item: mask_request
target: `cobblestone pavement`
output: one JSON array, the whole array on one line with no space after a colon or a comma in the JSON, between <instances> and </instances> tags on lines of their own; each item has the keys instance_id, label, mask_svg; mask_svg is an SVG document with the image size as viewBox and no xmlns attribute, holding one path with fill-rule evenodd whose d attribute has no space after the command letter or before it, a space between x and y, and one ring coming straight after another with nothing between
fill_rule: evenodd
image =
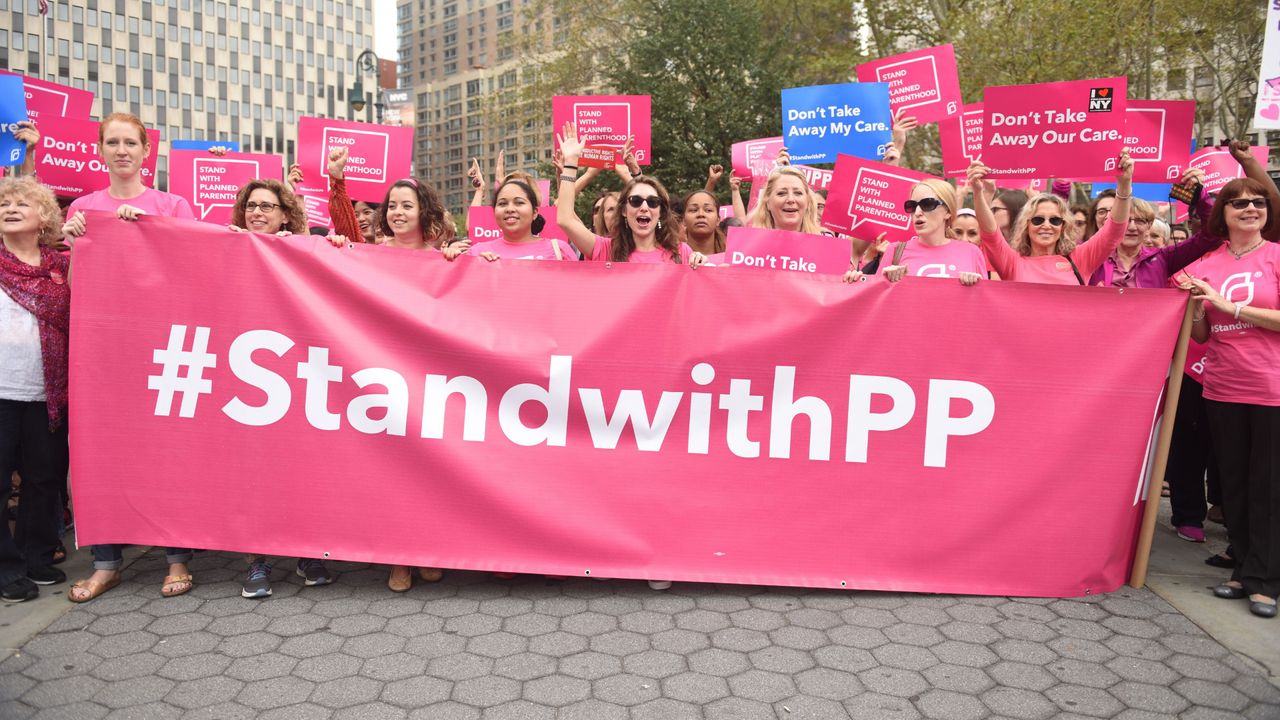
<instances>
[{"instance_id":1,"label":"cobblestone pavement","mask_svg":"<svg viewBox=\"0 0 1280 720\"><path fill-rule=\"evenodd\" d=\"M683 584L661 593L635 581L548 580L534 575L499 581L484 573L449 572L444 582L396 595L385 589L386 568L332 562L336 584L305 588L283 559L273 573L275 596L259 602L238 597L244 560L230 554L204 553L191 564L199 585L184 598L159 598L163 560L154 549L126 569L126 582L94 602L71 609L0 666L0 718L417 718L638 720L725 719L1077 718L1280 718L1280 689L1149 591L1125 589L1105 596L1071 600L965 597Z\"/></svg>"}]
</instances>

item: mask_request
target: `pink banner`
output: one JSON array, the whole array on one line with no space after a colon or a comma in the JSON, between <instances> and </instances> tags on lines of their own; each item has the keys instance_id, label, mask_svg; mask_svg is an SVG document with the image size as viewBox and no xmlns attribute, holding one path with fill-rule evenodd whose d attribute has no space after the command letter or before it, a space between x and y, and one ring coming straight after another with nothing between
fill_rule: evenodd
<instances>
[{"instance_id":1,"label":"pink banner","mask_svg":"<svg viewBox=\"0 0 1280 720\"><path fill-rule=\"evenodd\" d=\"M1196 104L1193 100L1171 101L1130 100L1126 109L1125 144L1134 162L1134 182L1172 183L1177 181L1188 166L1190 157Z\"/></svg>"},{"instance_id":2,"label":"pink banner","mask_svg":"<svg viewBox=\"0 0 1280 720\"><path fill-rule=\"evenodd\" d=\"M169 154L169 191L186 198L190 203L198 219L217 224L225 225L230 223L236 198L241 187L255 179L283 180L283 161L280 156L248 153L228 153L223 156L213 155L206 151L188 150L172 150Z\"/></svg>"},{"instance_id":3,"label":"pink banner","mask_svg":"<svg viewBox=\"0 0 1280 720\"><path fill-rule=\"evenodd\" d=\"M1231 180L1244 176L1244 171L1226 147L1209 147L1197 151L1190 159L1190 166L1205 171L1204 191L1215 195ZM1267 165L1269 150L1268 146L1253 146L1250 151L1265 169Z\"/></svg>"},{"instance_id":4,"label":"pink banner","mask_svg":"<svg viewBox=\"0 0 1280 720\"><path fill-rule=\"evenodd\" d=\"M959 116L939 123L939 130L945 178L964 178L971 163L981 158L984 138L984 112L982 103L965 105Z\"/></svg>"},{"instance_id":5,"label":"pink banner","mask_svg":"<svg viewBox=\"0 0 1280 720\"><path fill-rule=\"evenodd\" d=\"M579 139L585 144L621 149L629 135L634 138L633 151L638 162L643 166L651 163L651 98L647 96L554 96L552 100L552 117L554 133L557 137L565 122L576 121ZM557 138L554 145L558 149L559 143Z\"/></svg>"},{"instance_id":6,"label":"pink banner","mask_svg":"<svg viewBox=\"0 0 1280 720\"><path fill-rule=\"evenodd\" d=\"M841 275L850 268L851 245L847 239L772 229L737 227L729 227L727 235L725 256L728 264L770 269L834 275Z\"/></svg>"},{"instance_id":7,"label":"pink banner","mask_svg":"<svg viewBox=\"0 0 1280 720\"><path fill-rule=\"evenodd\" d=\"M763 178L768 176L774 167L775 161L783 145L783 137L762 138L732 144L731 151L732 171L734 175L743 179Z\"/></svg>"},{"instance_id":8,"label":"pink banner","mask_svg":"<svg viewBox=\"0 0 1280 720\"><path fill-rule=\"evenodd\" d=\"M962 101L954 48L951 43L914 51L858 65L856 69L858 82L884 82L889 84L890 107L895 113L902 110L922 123L936 122L955 117L961 110Z\"/></svg>"},{"instance_id":9,"label":"pink banner","mask_svg":"<svg viewBox=\"0 0 1280 720\"><path fill-rule=\"evenodd\" d=\"M334 249L323 238L244 236L203 223L148 216L130 224L99 214L75 249L71 373L72 476L79 544L118 542L508 572L880 590L1032 596L1096 596L1125 582L1142 505L1144 456L1186 298L1178 292L985 283L970 288L926 278L849 285L831 277L741 269L612 263L500 263L368 245ZM1068 387L1028 369L1054 367L1069 355L1086 376ZM717 309L711 324L668 311L673 297L683 306ZM597 310L588 322L572 311L586 300ZM227 277L245 279L227 303Z\"/></svg>"},{"instance_id":10,"label":"pink banner","mask_svg":"<svg viewBox=\"0 0 1280 720\"><path fill-rule=\"evenodd\" d=\"M911 216L902 206L910 197L911 188L920 180L932 176L920 172L841 154L836 161L834 176L821 222L827 228L862 240L873 241L883 232L891 242L906 241L915 236Z\"/></svg>"},{"instance_id":11,"label":"pink banner","mask_svg":"<svg viewBox=\"0 0 1280 720\"><path fill-rule=\"evenodd\" d=\"M298 162L313 188L323 177L326 185L328 156L331 148L343 146L350 150L344 173L349 196L354 200L381 203L393 182L410 176L413 153L414 130L410 127L397 127L312 117L301 117L298 128Z\"/></svg>"},{"instance_id":12,"label":"pink banner","mask_svg":"<svg viewBox=\"0 0 1280 720\"><path fill-rule=\"evenodd\" d=\"M468 218L468 228L471 240L473 244L502 238L502 232L495 218L494 208L490 206L469 206L467 210ZM557 224L557 209L553 206L539 207L539 214L545 219L545 225L539 236L544 238L553 238L568 241L567 236Z\"/></svg>"},{"instance_id":13,"label":"pink banner","mask_svg":"<svg viewBox=\"0 0 1280 720\"><path fill-rule=\"evenodd\" d=\"M0 74L23 76L28 116L38 124L46 119L59 117L88 120L92 111L94 96L92 92L53 82L30 77L9 71L0 69Z\"/></svg>"},{"instance_id":14,"label":"pink banner","mask_svg":"<svg viewBox=\"0 0 1280 720\"><path fill-rule=\"evenodd\" d=\"M41 181L59 196L72 198L109 187L109 172L98 152L99 122L85 120L48 116L42 118L39 124L41 136L36 171ZM158 130L147 129L151 152L145 161L141 172L143 183L149 187L154 186L156 162L160 138Z\"/></svg>"},{"instance_id":15,"label":"pink banner","mask_svg":"<svg viewBox=\"0 0 1280 720\"><path fill-rule=\"evenodd\" d=\"M1124 145L1127 80L1124 76L1108 78L1027 85L987 87L984 92L984 133L982 162L990 168L991 177L1037 177L1090 178L1114 175L1119 154Z\"/></svg>"}]
</instances>

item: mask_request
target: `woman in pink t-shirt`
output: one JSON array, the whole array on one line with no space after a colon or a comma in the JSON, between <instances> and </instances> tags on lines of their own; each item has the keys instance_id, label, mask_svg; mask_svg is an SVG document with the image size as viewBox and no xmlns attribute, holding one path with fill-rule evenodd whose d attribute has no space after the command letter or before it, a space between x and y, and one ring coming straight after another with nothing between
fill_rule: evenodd
<instances>
[{"instance_id":1,"label":"woman in pink t-shirt","mask_svg":"<svg viewBox=\"0 0 1280 720\"><path fill-rule=\"evenodd\" d=\"M143 165L152 150L144 125L136 116L126 113L112 113L100 123L98 151L109 172L109 188L84 195L71 203L62 229L64 237L77 238L84 235L86 228L84 210L115 212L120 219L133 220L144 214L190 219L194 219L193 211L185 198L147 187L142 180Z\"/></svg>"},{"instance_id":2,"label":"woman in pink t-shirt","mask_svg":"<svg viewBox=\"0 0 1280 720\"><path fill-rule=\"evenodd\" d=\"M958 278L962 285L972 286L987 275L989 268L981 250L976 246L956 239L951 226L957 215L958 198L951 184L937 178L926 178L912 187L909 200L904 202L904 209L912 217L915 236L908 241L892 244L880 261L888 264L880 269L880 274L890 282L897 282L907 274L926 277ZM865 280L867 276L854 268L844 275L845 283Z\"/></svg>"},{"instance_id":3,"label":"woman in pink t-shirt","mask_svg":"<svg viewBox=\"0 0 1280 720\"><path fill-rule=\"evenodd\" d=\"M577 137L576 126L566 122L560 140L560 148L564 158L564 174L560 175L557 203L557 222L585 259L596 261L687 264L695 267L705 262L705 256L692 250L678 239L675 219L667 192L658 179L642 175L633 177L622 189L616 212L618 218L611 237L598 236L577 217L575 206L577 161L584 147Z\"/></svg>"},{"instance_id":4,"label":"woman in pink t-shirt","mask_svg":"<svg viewBox=\"0 0 1280 720\"><path fill-rule=\"evenodd\" d=\"M1122 151L1118 164L1116 201L1105 224L1096 235L1078 245L1069 207L1060 197L1051 193L1040 193L1027 202L1014 225L1012 236L1007 243L1000 233L995 217L984 192L974 192L974 206L978 218L983 252L991 266L1003 280L1053 284L1083 285L1111 254L1122 238L1127 227L1132 191L1133 162L1126 151ZM976 160L968 170L968 183L976 187L987 177L988 169Z\"/></svg>"},{"instance_id":5,"label":"woman in pink t-shirt","mask_svg":"<svg viewBox=\"0 0 1280 720\"><path fill-rule=\"evenodd\" d=\"M1210 431L1219 468L1224 516L1236 563L1230 580L1213 588L1216 596L1231 599L1249 597L1253 614L1271 619L1277 615L1276 597L1280 592L1280 245L1264 238L1280 221L1266 186L1250 177L1232 180L1221 190L1207 224L1209 232L1228 241L1186 269L1185 283L1203 302L1193 321L1192 338L1207 345L1203 386Z\"/></svg>"},{"instance_id":6,"label":"woman in pink t-shirt","mask_svg":"<svg viewBox=\"0 0 1280 720\"><path fill-rule=\"evenodd\" d=\"M548 260L577 260L576 254L566 241L543 237L538 236L545 226L545 220L538 211L540 205L537 191L522 177L508 177L497 190L494 206L495 219L503 235L499 238L474 244L468 252L494 262L500 258Z\"/></svg>"}]
</instances>

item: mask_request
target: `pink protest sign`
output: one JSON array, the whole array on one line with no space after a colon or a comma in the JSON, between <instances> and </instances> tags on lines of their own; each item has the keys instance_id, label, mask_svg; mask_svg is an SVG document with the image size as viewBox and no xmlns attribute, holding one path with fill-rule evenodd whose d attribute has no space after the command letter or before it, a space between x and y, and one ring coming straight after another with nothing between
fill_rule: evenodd
<instances>
[{"instance_id":1,"label":"pink protest sign","mask_svg":"<svg viewBox=\"0 0 1280 720\"><path fill-rule=\"evenodd\" d=\"M941 121L956 116L961 110L962 100L953 45L946 44L872 61L857 66L858 82L884 82L889 84L890 107L895 113L902 110L922 123Z\"/></svg>"},{"instance_id":2,"label":"pink protest sign","mask_svg":"<svg viewBox=\"0 0 1280 720\"><path fill-rule=\"evenodd\" d=\"M939 129L945 177L965 177L970 163L981 158L983 146L984 123L982 102L964 106L959 116L939 123Z\"/></svg>"},{"instance_id":3,"label":"pink protest sign","mask_svg":"<svg viewBox=\"0 0 1280 720\"><path fill-rule=\"evenodd\" d=\"M1215 195L1231 180L1244 176L1244 171L1226 147L1209 147L1201 150L1192 155L1189 162L1190 166L1205 171L1204 191ZM1265 168L1269 151L1267 146L1255 146L1250 149L1252 153Z\"/></svg>"},{"instance_id":4,"label":"pink protest sign","mask_svg":"<svg viewBox=\"0 0 1280 720\"><path fill-rule=\"evenodd\" d=\"M469 236L473 244L488 241L502 239L503 235L495 216L494 208L489 206L469 206L467 210ZM568 238L557 223L557 209L553 206L538 208L539 214L545 219L545 226L538 235L543 238L563 240L567 242Z\"/></svg>"},{"instance_id":5,"label":"pink protest sign","mask_svg":"<svg viewBox=\"0 0 1280 720\"><path fill-rule=\"evenodd\" d=\"M1195 112L1195 101L1164 101L1130 100L1125 113L1126 124L1124 144L1134 162L1134 182L1176 182L1187 167L1189 162Z\"/></svg>"},{"instance_id":6,"label":"pink protest sign","mask_svg":"<svg viewBox=\"0 0 1280 720\"><path fill-rule=\"evenodd\" d=\"M40 149L37 160L37 174L43 183L60 196L74 198L109 186L108 169L97 151L99 123L95 121L66 118L49 115L40 120ZM160 137L158 130L148 129L147 134L152 151L144 162L141 172L143 183L149 187L154 186L156 161Z\"/></svg>"},{"instance_id":7,"label":"pink protest sign","mask_svg":"<svg viewBox=\"0 0 1280 720\"><path fill-rule=\"evenodd\" d=\"M984 94L984 136L982 160L993 177L1036 177L1089 178L1114 175L1124 138L1127 80L1124 76L1108 78L1014 86L987 87Z\"/></svg>"},{"instance_id":8,"label":"pink protest sign","mask_svg":"<svg viewBox=\"0 0 1280 720\"><path fill-rule=\"evenodd\" d=\"M596 145L591 145L583 148L578 160L579 166L606 169L610 169L618 165L618 151L614 148Z\"/></svg>"},{"instance_id":9,"label":"pink protest sign","mask_svg":"<svg viewBox=\"0 0 1280 720\"><path fill-rule=\"evenodd\" d=\"M725 256L729 264L774 269L826 274L842 274L850 268L851 247L848 240L821 235L762 228L730 227L727 236Z\"/></svg>"},{"instance_id":10,"label":"pink protest sign","mask_svg":"<svg viewBox=\"0 0 1280 720\"><path fill-rule=\"evenodd\" d=\"M169 191L188 199L199 220L225 225L231 222L232 211L240 188L255 178L282 180L282 157L274 155L243 153L229 153L224 156L217 156L201 150L172 150L169 155Z\"/></svg>"},{"instance_id":11,"label":"pink protest sign","mask_svg":"<svg viewBox=\"0 0 1280 720\"><path fill-rule=\"evenodd\" d=\"M736 143L731 145L731 156L733 175L745 179L760 177L766 177L773 168L776 159L783 146L783 138L779 137L763 138Z\"/></svg>"},{"instance_id":12,"label":"pink protest sign","mask_svg":"<svg viewBox=\"0 0 1280 720\"><path fill-rule=\"evenodd\" d=\"M62 117L88 120L91 113L94 96L92 92L41 79L22 76L26 98L28 118L38 122L53 117ZM7 70L0 70L0 74L13 75L21 75Z\"/></svg>"},{"instance_id":13,"label":"pink protest sign","mask_svg":"<svg viewBox=\"0 0 1280 720\"><path fill-rule=\"evenodd\" d=\"M795 165L794 167L805 175L807 181L811 189L815 191L826 190L829 188L833 175L833 171L831 170L803 165Z\"/></svg>"},{"instance_id":14,"label":"pink protest sign","mask_svg":"<svg viewBox=\"0 0 1280 720\"><path fill-rule=\"evenodd\" d=\"M734 209L732 205L720 205L718 209L718 216L720 220L723 220L732 217Z\"/></svg>"},{"instance_id":15,"label":"pink protest sign","mask_svg":"<svg viewBox=\"0 0 1280 720\"><path fill-rule=\"evenodd\" d=\"M651 163L651 100L649 96L603 96L554 96L552 102L553 127L557 136L564 124L571 121L576 123L579 138L584 144L621 149L629 136L634 138L633 151L638 162L643 166ZM557 139L554 147L560 147Z\"/></svg>"},{"instance_id":16,"label":"pink protest sign","mask_svg":"<svg viewBox=\"0 0 1280 720\"><path fill-rule=\"evenodd\" d=\"M299 198L302 203L309 227L321 227L332 228L333 223L329 211L329 193L326 189L299 185L294 188L295 195Z\"/></svg>"},{"instance_id":17,"label":"pink protest sign","mask_svg":"<svg viewBox=\"0 0 1280 720\"><path fill-rule=\"evenodd\" d=\"M349 154L344 173L348 192L352 199L370 202L382 202L387 191L394 182L410 175L414 133L412 127L397 127L311 117L302 117L299 122L298 135L298 161L307 177L327 178L328 153L332 147L348 147Z\"/></svg>"},{"instance_id":18,"label":"pink protest sign","mask_svg":"<svg viewBox=\"0 0 1280 720\"><path fill-rule=\"evenodd\" d=\"M918 181L932 176L920 172L841 154L837 160L825 210L820 222L827 228L859 239L873 241L882 233L886 233L888 240L896 242L908 240L915 236L910 215L903 208L903 203L910 198L911 189Z\"/></svg>"}]
</instances>

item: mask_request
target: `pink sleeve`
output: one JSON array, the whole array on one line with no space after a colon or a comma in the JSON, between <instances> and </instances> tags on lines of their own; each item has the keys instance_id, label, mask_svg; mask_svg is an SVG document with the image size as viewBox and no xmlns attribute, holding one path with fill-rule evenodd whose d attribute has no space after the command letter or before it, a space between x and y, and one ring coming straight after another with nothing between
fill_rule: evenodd
<instances>
[{"instance_id":1,"label":"pink sleeve","mask_svg":"<svg viewBox=\"0 0 1280 720\"><path fill-rule=\"evenodd\" d=\"M611 238L600 236L596 236L594 246L590 258L591 261L609 261L611 258Z\"/></svg>"},{"instance_id":2,"label":"pink sleeve","mask_svg":"<svg viewBox=\"0 0 1280 720\"><path fill-rule=\"evenodd\" d=\"M561 250L563 260L568 261L576 261L580 258L577 252L573 247L572 244L565 240L556 239L552 241L557 243Z\"/></svg>"},{"instance_id":3,"label":"pink sleeve","mask_svg":"<svg viewBox=\"0 0 1280 720\"><path fill-rule=\"evenodd\" d=\"M186 198L174 195L175 201L171 210L171 217L183 219L195 219L193 211L189 203Z\"/></svg>"},{"instance_id":4,"label":"pink sleeve","mask_svg":"<svg viewBox=\"0 0 1280 720\"><path fill-rule=\"evenodd\" d=\"M1115 250L1123 237L1127 226L1115 222L1109 215L1107 221L1099 231L1087 241L1079 246L1071 253L1071 257L1083 277L1088 278L1096 271Z\"/></svg>"},{"instance_id":5,"label":"pink sleeve","mask_svg":"<svg viewBox=\"0 0 1280 720\"><path fill-rule=\"evenodd\" d=\"M680 264L689 264L692 253L692 248L682 241L679 245Z\"/></svg>"},{"instance_id":6,"label":"pink sleeve","mask_svg":"<svg viewBox=\"0 0 1280 720\"><path fill-rule=\"evenodd\" d=\"M1011 248L1000 232L989 234L980 231L981 248L990 266L1003 278L1009 280L1013 279L1016 274L1016 267L1019 257L1018 253Z\"/></svg>"}]
</instances>

